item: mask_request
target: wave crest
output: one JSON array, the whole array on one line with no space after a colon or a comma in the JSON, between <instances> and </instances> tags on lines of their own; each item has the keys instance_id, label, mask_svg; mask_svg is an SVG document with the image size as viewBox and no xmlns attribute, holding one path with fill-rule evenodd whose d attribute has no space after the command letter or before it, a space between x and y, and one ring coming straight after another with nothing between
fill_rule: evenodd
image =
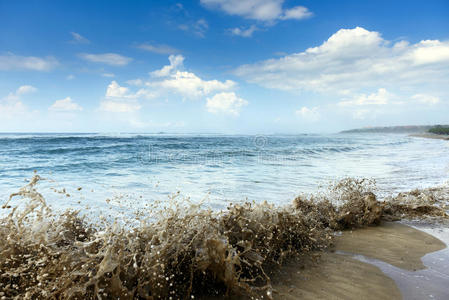
<instances>
[{"instance_id":1,"label":"wave crest","mask_svg":"<svg viewBox=\"0 0 449 300\"><path fill-rule=\"evenodd\" d=\"M224 211L216 212L192 205L186 206L181 204L148 214L142 212L139 226L132 220L126 225L104 221L103 225L95 225L89 222L77 211L70 210L60 214L52 211L36 187L41 178L36 174L27 185L12 195L3 208L11 210L8 216L0 220L0 274L1 294L9 298L42 299L102 299L106 298L135 299L177 299L205 295L242 294L252 296L263 295L271 300L272 292L270 273L287 259L323 249L331 245L334 230L363 226L379 222L384 210L384 204L378 202L371 190L372 182L364 180L346 179L333 186L330 190L333 197L319 196L297 197L291 206L278 207L267 203L232 204ZM11 207L11 203L19 198L26 200L25 205ZM159 215L157 219L143 217Z\"/></svg>"}]
</instances>

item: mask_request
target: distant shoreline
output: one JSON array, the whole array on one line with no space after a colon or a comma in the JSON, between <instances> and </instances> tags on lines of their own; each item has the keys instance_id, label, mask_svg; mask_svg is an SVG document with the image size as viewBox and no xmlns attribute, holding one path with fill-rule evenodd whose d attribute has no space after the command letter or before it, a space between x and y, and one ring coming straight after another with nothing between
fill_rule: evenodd
<instances>
[{"instance_id":1,"label":"distant shoreline","mask_svg":"<svg viewBox=\"0 0 449 300\"><path fill-rule=\"evenodd\" d=\"M428 133L415 133L417 134L412 134L409 136L414 137L427 138L434 139L449 140L449 135L443 135Z\"/></svg>"},{"instance_id":2,"label":"distant shoreline","mask_svg":"<svg viewBox=\"0 0 449 300\"><path fill-rule=\"evenodd\" d=\"M436 127L449 127L449 125L405 125L403 126L395 126L373 127L368 127L341 131L340 133L395 133L402 134L406 133L411 134L426 134L430 130Z\"/></svg>"}]
</instances>

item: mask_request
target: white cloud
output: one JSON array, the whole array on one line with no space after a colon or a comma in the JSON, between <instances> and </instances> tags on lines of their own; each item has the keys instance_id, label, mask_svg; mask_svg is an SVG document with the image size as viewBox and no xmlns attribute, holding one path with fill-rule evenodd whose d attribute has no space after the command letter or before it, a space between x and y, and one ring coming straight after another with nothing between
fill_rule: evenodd
<instances>
[{"instance_id":1,"label":"white cloud","mask_svg":"<svg viewBox=\"0 0 449 300\"><path fill-rule=\"evenodd\" d=\"M110 78L115 77L115 74L113 73L102 73L101 76L104 77Z\"/></svg>"},{"instance_id":2,"label":"white cloud","mask_svg":"<svg viewBox=\"0 0 449 300\"><path fill-rule=\"evenodd\" d=\"M420 42L411 52L412 60L414 63L419 65L424 64L429 64L441 62L443 61L448 62L449 60L449 42L444 43L437 40L426 40Z\"/></svg>"},{"instance_id":3,"label":"white cloud","mask_svg":"<svg viewBox=\"0 0 449 300\"><path fill-rule=\"evenodd\" d=\"M280 18L281 20L296 19L298 20L307 18L312 16L313 14L308 9L308 8L302 6L298 6L290 9L286 9L283 14Z\"/></svg>"},{"instance_id":4,"label":"white cloud","mask_svg":"<svg viewBox=\"0 0 449 300\"><path fill-rule=\"evenodd\" d=\"M135 112L141 109L141 105L137 102L120 101L116 100L105 100L100 103L100 110L108 112L123 113L128 113Z\"/></svg>"},{"instance_id":5,"label":"white cloud","mask_svg":"<svg viewBox=\"0 0 449 300\"><path fill-rule=\"evenodd\" d=\"M76 43L83 44L83 43L86 44L91 42L86 38L84 37L80 34L76 32L70 32L70 33L72 36L72 40L69 42L76 44Z\"/></svg>"},{"instance_id":6,"label":"white cloud","mask_svg":"<svg viewBox=\"0 0 449 300\"><path fill-rule=\"evenodd\" d=\"M228 110L236 115L240 106L247 102L237 97L232 93L222 93L232 90L236 85L235 81L229 80L221 81L216 79L208 80L203 79L191 72L178 70L183 67L184 56L180 55L171 55L169 58L170 64L158 70L150 72L150 79L143 79L137 78L126 82L131 87L120 86L118 82L113 81L108 85L105 96L106 99L100 104L100 109L104 111L123 112L131 112L139 110L141 107L138 100L143 99L151 99L156 97L169 96L172 94L192 99L204 99L204 97L218 93L221 93L209 99L211 110L216 106L217 113L220 109L217 101L225 101L224 96L230 99ZM142 87L134 93L132 86Z\"/></svg>"},{"instance_id":7,"label":"white cloud","mask_svg":"<svg viewBox=\"0 0 449 300\"><path fill-rule=\"evenodd\" d=\"M307 121L316 121L320 119L319 107L315 107L309 108L304 106L298 110L295 111L295 114L299 117Z\"/></svg>"},{"instance_id":8,"label":"white cloud","mask_svg":"<svg viewBox=\"0 0 449 300\"><path fill-rule=\"evenodd\" d=\"M101 111L117 113L132 113L140 110L142 106L141 105L138 100L141 99L149 99L155 97L155 94L151 90L145 89L140 89L136 92L132 93L129 88L121 86L115 81L112 81L108 86L106 91L105 98L100 104L99 110Z\"/></svg>"},{"instance_id":9,"label":"white cloud","mask_svg":"<svg viewBox=\"0 0 449 300\"><path fill-rule=\"evenodd\" d=\"M206 7L221 10L230 15L235 15L250 19L261 21L269 21L293 19L302 19L311 16L311 14L307 8L299 6L291 8L285 9L282 7L285 0L201 0L200 2Z\"/></svg>"},{"instance_id":10,"label":"white cloud","mask_svg":"<svg viewBox=\"0 0 449 300\"><path fill-rule=\"evenodd\" d=\"M204 80L199 77L193 73L189 72L184 72L178 71L172 75L168 78L160 82L154 83L154 85L171 90L185 96L190 97L198 97L210 94L214 92L230 90L235 86L235 82L231 80L227 80L223 82L218 80Z\"/></svg>"},{"instance_id":11,"label":"white cloud","mask_svg":"<svg viewBox=\"0 0 449 300\"><path fill-rule=\"evenodd\" d=\"M54 58L50 56L44 58L31 56L22 56L16 55L9 53L5 55L0 55L0 70L21 70L44 71L48 71L52 69L58 65L58 61Z\"/></svg>"},{"instance_id":12,"label":"white cloud","mask_svg":"<svg viewBox=\"0 0 449 300\"><path fill-rule=\"evenodd\" d=\"M80 105L72 101L71 97L67 97L65 98L60 100L56 100L49 108L50 111L61 112L65 112L82 111L83 109Z\"/></svg>"},{"instance_id":13,"label":"white cloud","mask_svg":"<svg viewBox=\"0 0 449 300\"><path fill-rule=\"evenodd\" d=\"M20 96L31 93L35 92L38 90L36 88L30 85L22 85L24 86L20 86L15 92L11 92L4 98L2 100L10 102L18 101L20 98Z\"/></svg>"},{"instance_id":14,"label":"white cloud","mask_svg":"<svg viewBox=\"0 0 449 300\"><path fill-rule=\"evenodd\" d=\"M150 91L146 89L140 89L135 93L131 93L129 89L129 88L121 86L115 81L113 81L108 85L105 97L108 98L112 98L133 99L145 98L148 99L152 98L156 95Z\"/></svg>"},{"instance_id":15,"label":"white cloud","mask_svg":"<svg viewBox=\"0 0 449 300\"><path fill-rule=\"evenodd\" d=\"M208 30L209 26L206 20L202 19L200 19L192 23L179 25L178 28L184 31L192 32L192 33L201 38L204 38L205 36L206 31Z\"/></svg>"},{"instance_id":16,"label":"white cloud","mask_svg":"<svg viewBox=\"0 0 449 300\"><path fill-rule=\"evenodd\" d=\"M170 55L169 58L170 64L163 67L162 69L150 72L150 75L155 78L160 78L159 80L147 81L145 84L149 87L167 90L178 93L187 97L199 97L211 94L212 93L222 91L226 91L231 89L237 84L231 80L227 80L223 82L218 80L204 80L193 73L185 71L181 71L178 69L183 68L184 57L181 55ZM141 83L143 82L134 80L133 83Z\"/></svg>"},{"instance_id":17,"label":"white cloud","mask_svg":"<svg viewBox=\"0 0 449 300\"><path fill-rule=\"evenodd\" d=\"M71 80L75 79L75 76L73 74L69 74L66 78L67 80Z\"/></svg>"},{"instance_id":18,"label":"white cloud","mask_svg":"<svg viewBox=\"0 0 449 300\"><path fill-rule=\"evenodd\" d=\"M179 53L180 51L170 46L166 45L161 45L145 43L138 46L137 47L143 50L155 53L162 54L172 54Z\"/></svg>"},{"instance_id":19,"label":"white cloud","mask_svg":"<svg viewBox=\"0 0 449 300\"><path fill-rule=\"evenodd\" d=\"M370 31L360 27L352 29L341 29L318 47L309 48L304 51L278 58L241 66L234 73L250 82L266 87L284 90L308 91L332 93L339 93L343 90L350 94L357 93L364 89L393 88L421 91L421 89L427 89L431 86L447 90L447 83L449 79L449 42L431 41L423 41L413 45L403 41L394 44L383 39L378 32Z\"/></svg>"},{"instance_id":20,"label":"white cloud","mask_svg":"<svg viewBox=\"0 0 449 300\"><path fill-rule=\"evenodd\" d=\"M356 96L351 99L342 101L337 104L340 106L355 106L378 105L384 105L388 103L392 95L384 88L380 88L376 93L368 94L370 95L362 94Z\"/></svg>"},{"instance_id":21,"label":"white cloud","mask_svg":"<svg viewBox=\"0 0 449 300\"><path fill-rule=\"evenodd\" d=\"M178 68L183 66L184 57L181 55L171 55L170 54L169 59L170 64L163 67L162 69L151 72L149 74L155 77L163 77L167 76L173 72L173 71L178 69Z\"/></svg>"},{"instance_id":22,"label":"white cloud","mask_svg":"<svg viewBox=\"0 0 449 300\"><path fill-rule=\"evenodd\" d=\"M13 102L7 103L9 102L0 101L0 114L1 118L12 118L14 115L21 114L28 112L28 110L26 106L20 101Z\"/></svg>"},{"instance_id":23,"label":"white cloud","mask_svg":"<svg viewBox=\"0 0 449 300\"><path fill-rule=\"evenodd\" d=\"M29 93L36 92L37 90L36 88L30 85L23 85L25 86L20 86L17 90L15 94L17 95L21 95Z\"/></svg>"},{"instance_id":24,"label":"white cloud","mask_svg":"<svg viewBox=\"0 0 449 300\"><path fill-rule=\"evenodd\" d=\"M25 85L19 87L15 92L11 92L5 97L0 100L0 114L1 118L11 118L15 115L19 114L23 114L29 112L27 107L20 99L23 95L37 91L35 87L29 85Z\"/></svg>"},{"instance_id":25,"label":"white cloud","mask_svg":"<svg viewBox=\"0 0 449 300\"><path fill-rule=\"evenodd\" d=\"M208 111L212 113L220 113L231 114L236 116L240 114L240 109L249 103L245 100L240 98L233 92L223 92L217 94L210 98L207 98L206 106Z\"/></svg>"},{"instance_id":26,"label":"white cloud","mask_svg":"<svg viewBox=\"0 0 449 300\"><path fill-rule=\"evenodd\" d=\"M124 97L129 93L129 89L125 87L121 87L116 81L112 81L107 88L106 97Z\"/></svg>"},{"instance_id":27,"label":"white cloud","mask_svg":"<svg viewBox=\"0 0 449 300\"><path fill-rule=\"evenodd\" d=\"M416 94L412 96L412 99L420 103L426 104L433 105L440 103L440 98L435 96L423 94Z\"/></svg>"},{"instance_id":28,"label":"white cloud","mask_svg":"<svg viewBox=\"0 0 449 300\"><path fill-rule=\"evenodd\" d=\"M238 28L234 28L230 29L231 34L234 35L244 37L251 37L254 32L259 29L254 25L252 25L246 29Z\"/></svg>"},{"instance_id":29,"label":"white cloud","mask_svg":"<svg viewBox=\"0 0 449 300\"><path fill-rule=\"evenodd\" d=\"M95 54L83 53L82 53L78 55L83 59L92 62L98 63L102 63L114 66L124 66L131 62L133 58L131 58L114 53Z\"/></svg>"}]
</instances>

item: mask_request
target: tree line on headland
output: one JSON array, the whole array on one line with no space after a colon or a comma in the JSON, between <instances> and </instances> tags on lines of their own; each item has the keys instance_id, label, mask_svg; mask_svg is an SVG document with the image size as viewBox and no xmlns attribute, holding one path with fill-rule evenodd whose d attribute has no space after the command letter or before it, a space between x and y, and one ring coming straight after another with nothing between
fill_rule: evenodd
<instances>
[{"instance_id":1,"label":"tree line on headland","mask_svg":"<svg viewBox=\"0 0 449 300\"><path fill-rule=\"evenodd\" d=\"M442 135L449 135L449 126L441 125L436 125L428 130L429 133L437 134Z\"/></svg>"},{"instance_id":2,"label":"tree line on headland","mask_svg":"<svg viewBox=\"0 0 449 300\"><path fill-rule=\"evenodd\" d=\"M406 126L397 126L375 127L368 127L356 129L346 130L340 133L407 133L412 134L421 133L428 133L444 135L449 135L449 125L424 125L420 126L414 125L410 125Z\"/></svg>"}]
</instances>

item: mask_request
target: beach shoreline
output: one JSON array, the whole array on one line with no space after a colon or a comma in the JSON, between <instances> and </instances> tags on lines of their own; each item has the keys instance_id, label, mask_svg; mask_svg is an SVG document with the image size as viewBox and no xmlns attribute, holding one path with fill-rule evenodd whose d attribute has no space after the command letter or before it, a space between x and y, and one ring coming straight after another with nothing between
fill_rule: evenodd
<instances>
[{"instance_id":1,"label":"beach shoreline","mask_svg":"<svg viewBox=\"0 0 449 300\"><path fill-rule=\"evenodd\" d=\"M336 239L333 247L288 262L272 274L273 285L272 294L273 299L373 299L448 299L449 293L446 288L449 278L449 272L447 266L449 262L449 230L441 224L430 224L415 220L410 221L383 222L379 225L343 231ZM222 296L220 299L250 299L244 296L237 296L233 295L227 298ZM266 299L266 294L259 294L260 299ZM201 299L213 299L206 297Z\"/></svg>"},{"instance_id":2,"label":"beach shoreline","mask_svg":"<svg viewBox=\"0 0 449 300\"><path fill-rule=\"evenodd\" d=\"M449 235L444 227L417 223L413 226L406 222L385 222L381 225L345 231L336 240L335 247L328 251L324 251L320 256L319 262L306 268L298 263L292 263L281 270L278 277L274 279L275 299L415 299L447 299L449 292L446 287L449 282L449 274L444 267L449 261L449 251L447 247ZM439 230L445 231L443 235L434 234ZM444 263L443 267L436 267Z\"/></svg>"},{"instance_id":3,"label":"beach shoreline","mask_svg":"<svg viewBox=\"0 0 449 300\"><path fill-rule=\"evenodd\" d=\"M428 133L418 133L414 134L408 135L412 137L425 138L434 139L449 140L449 136L448 135L444 135Z\"/></svg>"},{"instance_id":4,"label":"beach shoreline","mask_svg":"<svg viewBox=\"0 0 449 300\"><path fill-rule=\"evenodd\" d=\"M387 200L379 201L373 191L373 180L346 178L328 187L329 194L300 195L288 206L277 206L266 202L229 205L226 211L215 212L196 206L184 206L179 202L154 221L142 211L138 216L142 224L128 227L107 222L103 225L88 222L76 212L67 211L61 214L52 211L36 187L42 179L37 173L28 184L12 195L2 208L11 211L7 218L1 219L0 234L6 242L0 249L5 259L0 264L1 282L6 296L54 294L63 299L83 295L88 299L94 299L96 295L127 297L156 295L156 299L166 299L170 294L178 297L193 296L228 295L266 299L328 298L347 299L400 299L403 295L414 294L409 289L417 283L410 279L416 274L435 277L436 286L423 283L421 290L424 296L447 295L445 288L449 280L449 274L444 270L424 271L441 260L449 261L449 251L432 259L429 254L446 248L446 244L427 233L403 224L387 222L393 220L418 219L431 222L436 229L438 221L447 222L449 190L444 186L401 193ZM18 197L27 200L22 207L15 206ZM398 276L406 273L410 278ZM155 280L152 287L149 280Z\"/></svg>"}]
</instances>

